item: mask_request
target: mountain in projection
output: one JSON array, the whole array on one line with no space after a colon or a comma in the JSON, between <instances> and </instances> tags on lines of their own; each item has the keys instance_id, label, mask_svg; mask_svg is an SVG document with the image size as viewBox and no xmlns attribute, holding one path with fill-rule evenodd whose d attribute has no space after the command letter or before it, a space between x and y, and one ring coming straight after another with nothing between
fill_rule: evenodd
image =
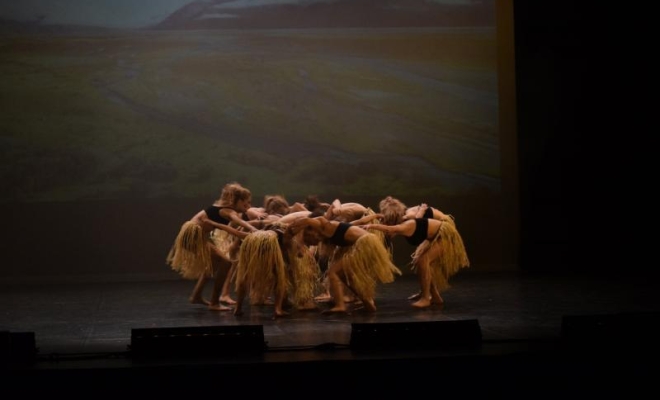
<instances>
[{"instance_id":1,"label":"mountain in projection","mask_svg":"<svg viewBox=\"0 0 660 400\"><path fill-rule=\"evenodd\" d=\"M238 29L294 29L317 28L393 28L416 27L472 27L495 26L494 0L474 1L469 5L442 4L425 0L344 0L275 4L244 7L236 7L237 2L232 0L218 0L214 1L194 1L182 7L149 29L177 30Z\"/></svg>"}]
</instances>

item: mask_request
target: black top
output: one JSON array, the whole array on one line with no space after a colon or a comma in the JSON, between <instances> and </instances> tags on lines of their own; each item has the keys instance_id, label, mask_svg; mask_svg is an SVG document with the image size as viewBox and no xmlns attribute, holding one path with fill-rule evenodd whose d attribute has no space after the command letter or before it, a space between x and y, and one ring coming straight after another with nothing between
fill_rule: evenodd
<instances>
[{"instance_id":1,"label":"black top","mask_svg":"<svg viewBox=\"0 0 660 400\"><path fill-rule=\"evenodd\" d=\"M220 215L220 210L224 208L231 208L229 207L220 207L212 205L205 209L206 214L209 218L210 219L215 222L224 225L228 225L230 221Z\"/></svg>"},{"instance_id":2,"label":"black top","mask_svg":"<svg viewBox=\"0 0 660 400\"><path fill-rule=\"evenodd\" d=\"M335 231L333 235L327 240L330 242L338 246L347 246L353 244L346 241L344 237L346 232L351 226L349 223L340 222Z\"/></svg>"},{"instance_id":3,"label":"black top","mask_svg":"<svg viewBox=\"0 0 660 400\"><path fill-rule=\"evenodd\" d=\"M428 218L415 218L416 224L416 228L414 232L410 237L406 237L407 242L412 245L416 246L420 244L426 240L428 236Z\"/></svg>"}]
</instances>

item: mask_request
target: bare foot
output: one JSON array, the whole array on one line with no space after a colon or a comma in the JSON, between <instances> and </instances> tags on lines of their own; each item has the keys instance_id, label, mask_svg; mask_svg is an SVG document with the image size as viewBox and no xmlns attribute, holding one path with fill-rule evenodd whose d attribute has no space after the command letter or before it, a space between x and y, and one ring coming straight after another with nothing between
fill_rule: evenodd
<instances>
[{"instance_id":1,"label":"bare foot","mask_svg":"<svg viewBox=\"0 0 660 400\"><path fill-rule=\"evenodd\" d=\"M285 311L281 310L277 311L275 311L273 315L273 320L275 319L284 317L289 316L289 313Z\"/></svg>"},{"instance_id":2,"label":"bare foot","mask_svg":"<svg viewBox=\"0 0 660 400\"><path fill-rule=\"evenodd\" d=\"M236 303L235 299L234 301L230 296L221 296L219 300L222 303L230 305L235 305Z\"/></svg>"},{"instance_id":3,"label":"bare foot","mask_svg":"<svg viewBox=\"0 0 660 400\"><path fill-rule=\"evenodd\" d=\"M418 308L428 308L431 304L430 298L429 300L428 298L426 299L420 298L419 300L411 304L413 307Z\"/></svg>"},{"instance_id":4,"label":"bare foot","mask_svg":"<svg viewBox=\"0 0 660 400\"><path fill-rule=\"evenodd\" d=\"M356 311L363 311L371 313L375 313L376 312L376 308L375 304L373 300L370 300L365 302L361 302L362 306L353 309Z\"/></svg>"},{"instance_id":5,"label":"bare foot","mask_svg":"<svg viewBox=\"0 0 660 400\"><path fill-rule=\"evenodd\" d=\"M229 311L234 310L230 307L228 307L221 304L213 304L215 305L210 305L208 306L209 310L214 311Z\"/></svg>"},{"instance_id":6,"label":"bare foot","mask_svg":"<svg viewBox=\"0 0 660 400\"><path fill-rule=\"evenodd\" d=\"M189 301L191 304L197 304L210 305L210 302L207 300L201 297L191 297L190 296Z\"/></svg>"},{"instance_id":7,"label":"bare foot","mask_svg":"<svg viewBox=\"0 0 660 400\"><path fill-rule=\"evenodd\" d=\"M313 299L317 302L322 302L320 303L328 302L333 298L328 294L323 294L318 296L317 296Z\"/></svg>"}]
</instances>

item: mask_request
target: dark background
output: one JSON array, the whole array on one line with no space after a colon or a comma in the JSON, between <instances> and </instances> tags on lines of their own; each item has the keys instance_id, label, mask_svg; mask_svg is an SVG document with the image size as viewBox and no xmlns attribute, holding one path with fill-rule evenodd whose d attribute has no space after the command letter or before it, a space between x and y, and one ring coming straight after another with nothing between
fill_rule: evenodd
<instances>
[{"instance_id":1,"label":"dark background","mask_svg":"<svg viewBox=\"0 0 660 400\"><path fill-rule=\"evenodd\" d=\"M518 134L521 205L521 265L523 270L532 271L556 270L610 274L653 273L654 267L639 262L641 241L637 241L636 221L642 214L644 199L643 179L636 181L635 176L645 175L643 170L633 170L633 165L646 152L635 140L643 135L637 129L644 116L642 109L636 109L644 89L634 86L644 79L641 58L647 49L642 46L647 37L637 33L641 27L641 12L609 4L590 2L514 1ZM627 151L632 147L636 148L634 156ZM631 188L638 183L637 190Z\"/></svg>"}]
</instances>

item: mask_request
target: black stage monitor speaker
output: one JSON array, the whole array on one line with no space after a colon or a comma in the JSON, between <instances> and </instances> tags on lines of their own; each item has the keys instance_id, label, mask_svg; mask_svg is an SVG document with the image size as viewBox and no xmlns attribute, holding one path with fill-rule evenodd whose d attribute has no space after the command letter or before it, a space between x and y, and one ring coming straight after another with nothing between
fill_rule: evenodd
<instances>
[{"instance_id":1,"label":"black stage monitor speaker","mask_svg":"<svg viewBox=\"0 0 660 400\"><path fill-rule=\"evenodd\" d=\"M459 320L416 322L370 323L353 323L350 341L350 349L358 351L369 350L426 350L459 348L480 346L482 338L479 322L475 319L469 320Z\"/></svg>"},{"instance_id":2,"label":"black stage monitor speaker","mask_svg":"<svg viewBox=\"0 0 660 400\"><path fill-rule=\"evenodd\" d=\"M252 355L264 353L266 346L262 325L238 325L233 326L182 327L162 328L150 328L132 329L130 351L133 355L140 356L159 357L180 356L184 357L199 356L242 355Z\"/></svg>"},{"instance_id":3,"label":"black stage monitor speaker","mask_svg":"<svg viewBox=\"0 0 660 400\"><path fill-rule=\"evenodd\" d=\"M35 337L34 332L18 332L0 331L0 364L9 365L28 365L34 363L37 353Z\"/></svg>"},{"instance_id":4,"label":"black stage monitor speaker","mask_svg":"<svg viewBox=\"0 0 660 400\"><path fill-rule=\"evenodd\" d=\"M562 319L561 331L562 341L575 349L592 350L606 351L610 350L623 351L644 349L657 352L660 347L658 343L660 339L660 313L652 312L642 313L625 313L586 315L565 315Z\"/></svg>"}]
</instances>

